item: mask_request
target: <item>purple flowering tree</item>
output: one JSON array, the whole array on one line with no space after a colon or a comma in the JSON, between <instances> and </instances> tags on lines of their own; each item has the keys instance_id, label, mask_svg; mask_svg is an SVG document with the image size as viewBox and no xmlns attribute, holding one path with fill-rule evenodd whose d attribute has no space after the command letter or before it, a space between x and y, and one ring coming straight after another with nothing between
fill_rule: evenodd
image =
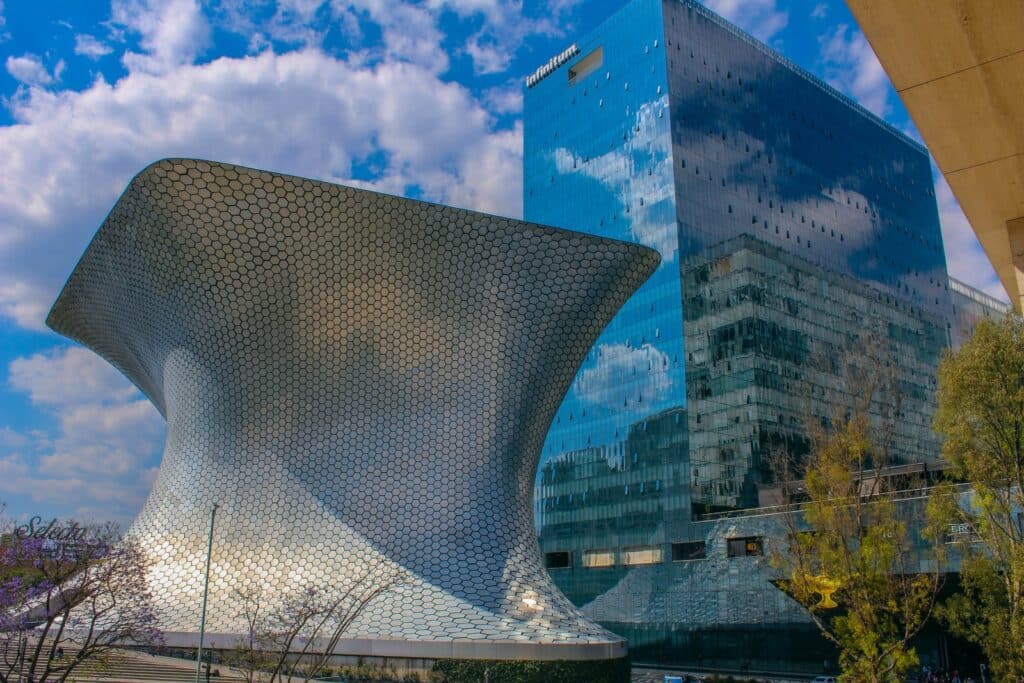
<instances>
[{"instance_id":1,"label":"purple flowering tree","mask_svg":"<svg viewBox=\"0 0 1024 683\"><path fill-rule=\"evenodd\" d=\"M163 640L157 628L145 576L146 564L144 556L130 539L121 539L114 525L90 527L70 526L78 530L74 534L34 533L7 525L7 531L0 536L0 683L17 681L63 683L85 663L94 672L109 664L116 649L128 645L157 645Z\"/></svg>"}]
</instances>

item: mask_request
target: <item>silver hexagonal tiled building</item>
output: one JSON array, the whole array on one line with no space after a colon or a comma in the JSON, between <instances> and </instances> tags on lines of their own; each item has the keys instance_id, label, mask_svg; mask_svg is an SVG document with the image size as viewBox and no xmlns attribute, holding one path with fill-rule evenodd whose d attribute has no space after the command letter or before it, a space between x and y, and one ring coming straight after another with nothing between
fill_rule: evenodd
<instances>
[{"instance_id":1,"label":"silver hexagonal tiled building","mask_svg":"<svg viewBox=\"0 0 1024 683\"><path fill-rule=\"evenodd\" d=\"M338 650L353 654L432 658L591 659L621 657L624 641L588 621L555 588L541 564L532 515L533 482L543 438L576 370L600 331L657 265L657 254L639 246L362 190L205 161L165 160L146 168L133 180L92 241L50 313L48 325L96 351L128 376L165 415L169 427L164 458L151 494L130 532L144 547L161 626L184 643L197 629L210 504L220 503L212 556L207 639L224 643L246 630L240 614L230 604L233 590L259 588L272 597L299 586L343 581L368 565L400 567L409 578L405 585L374 600L346 635Z\"/></svg>"}]
</instances>

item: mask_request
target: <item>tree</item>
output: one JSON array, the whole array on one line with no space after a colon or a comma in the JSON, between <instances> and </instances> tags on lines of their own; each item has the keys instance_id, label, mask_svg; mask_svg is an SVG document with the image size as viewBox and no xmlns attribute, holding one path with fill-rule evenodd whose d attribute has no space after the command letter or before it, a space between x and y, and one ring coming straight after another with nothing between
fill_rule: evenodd
<instances>
[{"instance_id":1,"label":"tree","mask_svg":"<svg viewBox=\"0 0 1024 683\"><path fill-rule=\"evenodd\" d=\"M273 653L267 650L262 639L265 635L264 599L262 589L257 588L245 590L235 589L233 597L239 608L239 616L244 619L246 626L246 634L238 641L233 649L226 652L224 656L225 664L242 675L248 683L261 680L261 673L275 668L276 662L273 657Z\"/></svg>"},{"instance_id":2,"label":"tree","mask_svg":"<svg viewBox=\"0 0 1024 683\"><path fill-rule=\"evenodd\" d=\"M1000 321L984 321L977 326L971 340L955 353L946 354L938 373L938 409L933 426L944 437L943 452L957 478L970 484L972 491L961 505L960 496L946 496L944 505L937 507L935 517L961 531L952 537L962 552L961 577L962 592L944 605L942 611L954 632L980 645L998 679L1016 681L1024 676L1024 318L1009 316Z\"/></svg>"},{"instance_id":3,"label":"tree","mask_svg":"<svg viewBox=\"0 0 1024 683\"><path fill-rule=\"evenodd\" d=\"M339 642L351 625L376 598L401 586L406 580L405 573L396 569L370 566L345 585L306 586L285 593L276 607L268 612L261 591L235 591L240 615L246 620L249 631L229 656L229 665L243 674L247 680L261 679L273 683L281 683L296 678L306 682L323 674Z\"/></svg>"},{"instance_id":4,"label":"tree","mask_svg":"<svg viewBox=\"0 0 1024 683\"><path fill-rule=\"evenodd\" d=\"M154 645L161 641L145 580L145 559L133 542L119 538L114 525L91 527L69 524L62 527L65 531L75 529L75 533L54 534L52 522L47 534L31 533L24 527L9 530L0 537L0 682L18 680L64 682L85 664L104 665L116 648L129 644Z\"/></svg>"},{"instance_id":5,"label":"tree","mask_svg":"<svg viewBox=\"0 0 1024 683\"><path fill-rule=\"evenodd\" d=\"M776 456L775 471L789 510L783 516L786 527L785 541L771 552L772 565L779 571L779 586L803 606L824 637L840 650L840 680L867 683L895 682L918 661L911 642L929 620L943 580L938 570L942 546L933 526L924 524L924 505L919 502L901 502L901 493L909 485L892 466L890 451L901 406L892 364L867 352L860 355L860 366L851 363L845 374L850 401L827 420L808 420L808 435L811 449L805 464ZM915 543L915 530L924 526L921 543ZM861 348L878 350L871 342Z\"/></svg>"}]
</instances>

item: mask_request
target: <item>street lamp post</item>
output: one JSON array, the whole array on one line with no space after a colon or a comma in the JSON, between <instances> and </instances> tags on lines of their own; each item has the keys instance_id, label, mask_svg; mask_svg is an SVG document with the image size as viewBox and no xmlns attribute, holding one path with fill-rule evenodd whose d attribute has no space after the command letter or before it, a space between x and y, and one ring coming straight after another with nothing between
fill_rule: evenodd
<instances>
[{"instance_id":1,"label":"street lamp post","mask_svg":"<svg viewBox=\"0 0 1024 683\"><path fill-rule=\"evenodd\" d=\"M201 677L203 643L205 630L205 623L212 547L213 536L216 513L219 507L215 502L211 508L209 528L202 601L196 664L196 683L200 683Z\"/></svg>"}]
</instances>

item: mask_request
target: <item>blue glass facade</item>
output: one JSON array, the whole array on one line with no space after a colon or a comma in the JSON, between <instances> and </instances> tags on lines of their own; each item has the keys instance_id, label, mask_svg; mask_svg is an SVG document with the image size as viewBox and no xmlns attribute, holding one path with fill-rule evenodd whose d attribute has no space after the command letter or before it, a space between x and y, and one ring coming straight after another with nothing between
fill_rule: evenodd
<instances>
[{"instance_id":1,"label":"blue glass facade","mask_svg":"<svg viewBox=\"0 0 1024 683\"><path fill-rule=\"evenodd\" d=\"M525 94L524 203L525 219L642 243L659 250L663 263L605 330L583 363L548 435L537 483L536 510L541 544L556 584L587 613L640 644L651 644L657 661L687 660L680 633L697 625L743 639L767 623L792 623L791 635L808 627L771 586L763 567L751 565L748 574L762 577L730 593L700 563L727 551L700 516L716 510L757 506L759 485L769 478L762 456L769 449L784 448L798 454L806 447L803 424L845 403L840 364L867 337L898 360L900 385L906 393L895 448L897 461L916 462L937 458L937 441L930 429L935 365L949 338L950 294L928 156L923 148L835 91L691 0L634 0L565 53L573 56L531 78ZM661 603L681 587L706 595L703 605L676 609ZM766 608L754 615L733 605L752 600ZM734 574L742 561L727 555ZM699 543L705 556L689 558Z\"/></svg>"},{"instance_id":2,"label":"blue glass facade","mask_svg":"<svg viewBox=\"0 0 1024 683\"><path fill-rule=\"evenodd\" d=\"M572 225L583 231L656 247L663 259L659 269L617 316L581 367L572 391L559 412L545 448L545 455L620 442L626 437L624 425L678 404L685 393L680 303L679 260L666 66L661 46L661 14L658 2L645 2L612 18L596 38L580 43L580 62L599 49L604 61L593 71L570 82L570 69L563 67L529 90L526 112L526 214L540 216L551 225Z\"/></svg>"},{"instance_id":3,"label":"blue glass facade","mask_svg":"<svg viewBox=\"0 0 1024 683\"><path fill-rule=\"evenodd\" d=\"M904 305L915 306L945 318L950 315L945 260L927 150L876 117L699 6L675 1L664 3L672 132L681 248L687 255L744 232L797 254L818 265L873 285Z\"/></svg>"},{"instance_id":4,"label":"blue glass facade","mask_svg":"<svg viewBox=\"0 0 1024 683\"><path fill-rule=\"evenodd\" d=\"M666 509L686 514L690 507L686 470L685 361L683 354L678 234L664 40L660 2L640 2L610 18L592 37L578 43L579 54L570 64L585 64L588 70L562 66L527 91L525 211L555 225L573 225L581 231L643 243L658 250L663 260L654 275L624 306L586 358L550 430L542 455L548 464L541 479L566 484L552 499L538 501L538 518L543 520L546 511L586 509L588 514L550 523L548 533L561 539L570 534L580 547L599 548L611 538L625 546L644 544L651 528L664 522ZM634 446L650 426L649 417L668 435L667 443L653 453L640 453Z\"/></svg>"}]
</instances>

